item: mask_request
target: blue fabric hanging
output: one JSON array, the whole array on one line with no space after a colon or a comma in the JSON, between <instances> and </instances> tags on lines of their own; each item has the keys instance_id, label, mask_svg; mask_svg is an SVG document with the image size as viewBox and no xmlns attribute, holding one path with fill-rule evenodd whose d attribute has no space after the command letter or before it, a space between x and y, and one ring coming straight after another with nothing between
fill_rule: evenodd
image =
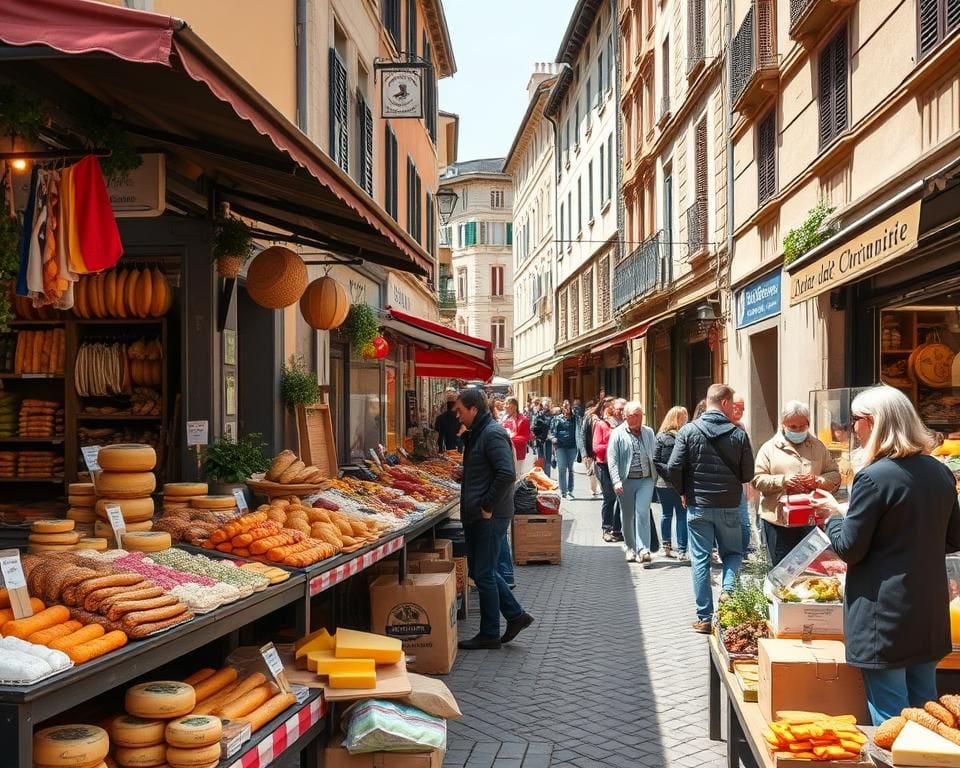
<instances>
[{"instance_id":1,"label":"blue fabric hanging","mask_svg":"<svg viewBox=\"0 0 960 768\"><path fill-rule=\"evenodd\" d=\"M24 214L19 249L19 266L16 285L16 295L24 297L28 297L27 277L33 221L34 217L38 180L38 169L35 163L31 175L30 189Z\"/></svg>"}]
</instances>

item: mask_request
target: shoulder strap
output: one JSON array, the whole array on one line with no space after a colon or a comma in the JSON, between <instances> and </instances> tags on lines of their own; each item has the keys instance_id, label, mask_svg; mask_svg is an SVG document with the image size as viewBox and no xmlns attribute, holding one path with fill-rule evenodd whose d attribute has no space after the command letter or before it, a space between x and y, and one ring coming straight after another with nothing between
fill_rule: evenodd
<instances>
[{"instance_id":1,"label":"shoulder strap","mask_svg":"<svg viewBox=\"0 0 960 768\"><path fill-rule=\"evenodd\" d=\"M740 476L740 472L725 454L721 451L716 438L707 434L700 425L694 422L694 426L708 441L718 457L739 482Z\"/></svg>"}]
</instances>

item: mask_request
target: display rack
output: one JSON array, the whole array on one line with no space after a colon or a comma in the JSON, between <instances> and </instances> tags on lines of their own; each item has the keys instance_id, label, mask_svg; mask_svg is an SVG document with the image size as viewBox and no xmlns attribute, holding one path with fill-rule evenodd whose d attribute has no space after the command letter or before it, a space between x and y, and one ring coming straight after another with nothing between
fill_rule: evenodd
<instances>
[{"instance_id":1,"label":"display rack","mask_svg":"<svg viewBox=\"0 0 960 768\"><path fill-rule=\"evenodd\" d=\"M307 699L297 706L295 712L286 711L254 734L237 755L221 760L218 768L266 768L283 755L318 751L319 737L324 730L327 707L320 689L308 689ZM316 758L308 756L302 763L313 767L318 764Z\"/></svg>"}]
</instances>

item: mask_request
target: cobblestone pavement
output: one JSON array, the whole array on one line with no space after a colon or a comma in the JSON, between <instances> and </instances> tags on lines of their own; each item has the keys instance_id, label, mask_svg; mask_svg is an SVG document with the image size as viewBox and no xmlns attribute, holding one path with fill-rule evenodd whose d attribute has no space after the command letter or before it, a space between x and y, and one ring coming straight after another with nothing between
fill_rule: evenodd
<instances>
[{"instance_id":1,"label":"cobblestone pavement","mask_svg":"<svg viewBox=\"0 0 960 768\"><path fill-rule=\"evenodd\" d=\"M707 639L689 629L694 615L690 569L659 558L648 568L626 563L620 545L604 543L600 535L600 502L590 499L585 475L576 475L577 500L563 502L563 545L561 566L540 565L517 568L517 594L525 609L536 617L536 623L499 651L461 652L447 681L465 716L449 723L449 741L444 766L474 768L523 768L615 766L625 768L671 766L717 768L725 763L725 744L707 739ZM460 637L471 637L478 629L476 612L459 627Z\"/></svg>"}]
</instances>

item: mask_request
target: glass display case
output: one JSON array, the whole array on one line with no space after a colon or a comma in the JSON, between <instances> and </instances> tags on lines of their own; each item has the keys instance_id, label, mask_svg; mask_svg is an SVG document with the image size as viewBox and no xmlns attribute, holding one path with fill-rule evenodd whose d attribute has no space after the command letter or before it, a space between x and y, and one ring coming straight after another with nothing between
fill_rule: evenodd
<instances>
[{"instance_id":1,"label":"glass display case","mask_svg":"<svg viewBox=\"0 0 960 768\"><path fill-rule=\"evenodd\" d=\"M837 460L841 476L841 486L836 495L839 500L847 500L854 473L858 466L858 457L861 448L851 427L851 403L864 388L838 388L814 391L810 393L811 428L818 439L822 441Z\"/></svg>"}]
</instances>

